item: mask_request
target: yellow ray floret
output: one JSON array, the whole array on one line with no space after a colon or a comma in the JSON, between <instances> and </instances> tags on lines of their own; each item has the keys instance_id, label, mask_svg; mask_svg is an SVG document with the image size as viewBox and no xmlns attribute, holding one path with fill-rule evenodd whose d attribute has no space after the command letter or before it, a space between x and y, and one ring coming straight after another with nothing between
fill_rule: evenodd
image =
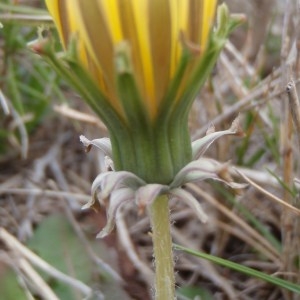
<instances>
[{"instance_id":1,"label":"yellow ray floret","mask_svg":"<svg viewBox=\"0 0 300 300\"><path fill-rule=\"evenodd\" d=\"M45 0L48 8L57 26L64 47L66 48L71 37L75 35L78 39L78 53L83 65L92 76L115 109L120 110L116 90L114 58L115 49L120 42L127 41L130 46L134 74L146 109L151 117L155 118L163 98L173 77L182 53L182 42L179 37L183 35L185 40L202 51L206 45L215 10L216 0L59 0Z\"/></svg>"}]
</instances>

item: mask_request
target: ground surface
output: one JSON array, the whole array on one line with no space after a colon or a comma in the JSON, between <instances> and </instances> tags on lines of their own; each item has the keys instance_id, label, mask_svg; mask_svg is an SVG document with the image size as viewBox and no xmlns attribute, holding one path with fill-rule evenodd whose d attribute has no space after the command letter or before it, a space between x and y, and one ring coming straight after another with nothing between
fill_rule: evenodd
<instances>
[{"instance_id":1,"label":"ground surface","mask_svg":"<svg viewBox=\"0 0 300 300\"><path fill-rule=\"evenodd\" d=\"M40 24L30 11L19 9L26 5L31 8L43 7L42 1L5 1L0 6L0 21L4 26L0 33L0 159L0 299L83 299L92 289L94 293L91 299L101 299L102 294L108 299L150 299L153 292L152 278L153 272L151 230L147 214L139 215L135 205L128 205L118 217L117 229L104 240L96 240L95 236L107 222L104 208L97 212L90 210L82 211L81 207L90 199L90 187L93 180L105 167L103 155L94 148L87 154L79 140L81 133L90 139L107 136L106 130L79 98L41 59L26 49L26 43L36 37L36 25ZM232 11L246 14L248 22L236 31L226 46L208 83L195 103L190 118L190 126L193 140L203 136L212 122L218 131L227 129L239 113L244 138L225 137L211 147L205 156L225 163L231 161L228 170L236 181L249 185L239 193L214 182L204 182L184 187L194 193L209 217L207 224L201 224L192 210L180 201L172 200L170 204L172 214L174 242L189 248L208 253L296 283L300 283L299 260L299 215L277 201L300 207L298 198L299 178L299 128L298 107L284 90L290 80L299 81L299 8L294 1L289 1L261 0L246 1L228 1ZM182 299L193 299L197 295L205 299L300 299L297 294L258 279L175 250L177 287Z\"/></svg>"}]
</instances>

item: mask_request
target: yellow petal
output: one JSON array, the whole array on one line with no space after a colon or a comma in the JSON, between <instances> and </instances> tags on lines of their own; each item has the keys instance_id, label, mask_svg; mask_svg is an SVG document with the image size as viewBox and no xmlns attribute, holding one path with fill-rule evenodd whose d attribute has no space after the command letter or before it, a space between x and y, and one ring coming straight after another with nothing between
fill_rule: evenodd
<instances>
[{"instance_id":1,"label":"yellow petal","mask_svg":"<svg viewBox=\"0 0 300 300\"><path fill-rule=\"evenodd\" d=\"M147 0L143 1L137 0L133 0L131 1L133 16L133 20L127 25L129 26L133 25L136 29L136 38L137 42L138 50L140 54L140 61L141 67L138 67L138 69L142 69L142 76L144 83L146 93L145 95L145 100L149 110L150 115L154 115L157 109L155 99L155 90L153 76L153 68L149 38L148 25L149 20L147 12L148 7L147 6Z\"/></svg>"},{"instance_id":2,"label":"yellow petal","mask_svg":"<svg viewBox=\"0 0 300 300\"><path fill-rule=\"evenodd\" d=\"M82 0L74 1L74 8L76 8L76 14L78 26L80 37L84 42L89 53L95 62L103 71L107 76L110 81L113 77L112 72L113 74L113 45L112 40L105 18L103 14L103 10L100 3L96 0L90 1Z\"/></svg>"},{"instance_id":3,"label":"yellow petal","mask_svg":"<svg viewBox=\"0 0 300 300\"><path fill-rule=\"evenodd\" d=\"M68 44L70 36L73 32L72 28L69 26L71 25L69 16L70 17L72 14L72 9L71 11L69 10L73 7L69 4L72 2L68 1L50 0L46 0L46 4L48 9L52 16L56 25L61 39L63 44L64 48L66 48Z\"/></svg>"},{"instance_id":4,"label":"yellow petal","mask_svg":"<svg viewBox=\"0 0 300 300\"><path fill-rule=\"evenodd\" d=\"M202 51L205 47L207 42L208 35L212 24L216 2L216 0L189 0L188 18L187 37L186 35L187 40L196 46L198 45Z\"/></svg>"},{"instance_id":5,"label":"yellow petal","mask_svg":"<svg viewBox=\"0 0 300 300\"><path fill-rule=\"evenodd\" d=\"M120 18L123 36L125 40L130 41L130 46L136 79L141 93L149 112L153 113L155 110L150 100L154 98L154 92L153 75L149 44L147 26L148 18L141 16L146 14L146 5L140 1L137 1L129 3L123 0L118 0L118 5L120 14Z\"/></svg>"},{"instance_id":6,"label":"yellow petal","mask_svg":"<svg viewBox=\"0 0 300 300\"><path fill-rule=\"evenodd\" d=\"M108 0L110 1L104 0L100 0L99 3L101 3L101 8L103 12L103 16L105 17L108 28L109 31L112 39L113 44L115 45L121 41L122 41L123 37L120 20L120 16L118 4L119 0Z\"/></svg>"},{"instance_id":7,"label":"yellow petal","mask_svg":"<svg viewBox=\"0 0 300 300\"><path fill-rule=\"evenodd\" d=\"M208 38L208 35L212 26L214 17L216 4L217 0L210 0L208 1L204 1L203 16L203 22L202 20L203 25L202 30L200 43L202 46L203 49L206 46Z\"/></svg>"},{"instance_id":8,"label":"yellow petal","mask_svg":"<svg viewBox=\"0 0 300 300\"><path fill-rule=\"evenodd\" d=\"M61 24L59 5L60 1L58 0L45 0L46 5L49 11L52 16L55 23L59 32L60 37L63 38L62 29L62 22Z\"/></svg>"},{"instance_id":9,"label":"yellow petal","mask_svg":"<svg viewBox=\"0 0 300 300\"><path fill-rule=\"evenodd\" d=\"M154 72L153 73L155 85L155 94L156 106L158 106L162 99L167 89L169 83L170 77L170 68L172 48L172 28L173 26L171 16L171 5L170 1L174 0L148 0L149 26L149 34L151 50L152 61L153 67Z\"/></svg>"},{"instance_id":10,"label":"yellow petal","mask_svg":"<svg viewBox=\"0 0 300 300\"><path fill-rule=\"evenodd\" d=\"M54 19L64 46L66 49L72 36L77 36L78 56L82 63L99 85L101 89L109 98L115 108L120 112L121 106L117 99L117 93L115 79L114 55L117 44L125 40L130 44L134 72L138 86L150 116L155 117L159 108L160 103L163 98L174 75L182 53L182 44L180 40L180 33L184 34L185 39L190 43L201 50L205 48L214 15L217 0L45 0L48 8ZM190 65L181 82L179 90L183 90L185 83L201 57L199 54Z\"/></svg>"},{"instance_id":11,"label":"yellow petal","mask_svg":"<svg viewBox=\"0 0 300 300\"><path fill-rule=\"evenodd\" d=\"M79 38L83 40L85 46L89 57L89 65L93 65L93 74L98 73L98 79L102 78L101 83L102 89L109 95L113 105L119 110L120 108L119 104L115 101L116 97L116 92L114 78L115 79L113 58L114 51L113 42L109 27L104 14L104 10L101 1L95 1L78 0L73 2L74 9L78 24ZM101 73L104 77L100 76Z\"/></svg>"},{"instance_id":12,"label":"yellow petal","mask_svg":"<svg viewBox=\"0 0 300 300\"><path fill-rule=\"evenodd\" d=\"M171 79L174 74L176 69L182 53L182 43L180 39L180 35L185 32L186 32L187 24L187 19L188 13L187 15L188 7L188 1L176 0L172 0L173 4L171 6L172 25L171 38L172 43L171 58L171 72L170 70L171 75L170 77Z\"/></svg>"}]
</instances>

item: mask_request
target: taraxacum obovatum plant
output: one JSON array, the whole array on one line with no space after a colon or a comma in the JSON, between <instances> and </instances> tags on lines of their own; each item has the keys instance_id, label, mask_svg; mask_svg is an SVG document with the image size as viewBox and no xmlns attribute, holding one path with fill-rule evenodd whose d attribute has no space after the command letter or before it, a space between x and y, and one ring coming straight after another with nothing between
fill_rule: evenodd
<instances>
[{"instance_id":1,"label":"taraxacum obovatum plant","mask_svg":"<svg viewBox=\"0 0 300 300\"><path fill-rule=\"evenodd\" d=\"M214 140L225 135L235 135L241 133L236 120L228 131L215 132L211 129L204 138L191 143L188 127L188 118L191 105L212 69L229 33L242 20L230 17L226 5L221 5L218 9L216 27L212 31L217 0L46 0L46 4L58 30L63 48L63 53L56 53L50 39L41 41L32 48L45 57L48 61L77 91L106 125L109 133L109 138L89 140L82 135L81 140L88 149L92 146L99 147L112 161L111 169L98 175L92 185L92 200L84 207L92 207L97 203L107 207L107 224L98 236L102 238L112 231L117 210L129 201L135 201L139 210L148 209L151 222L155 264L155 298L162 300L175 298L175 285L168 201L170 196L174 196L192 206L202 221L206 222L207 216L195 198L181 187L191 181L210 179L220 180L235 188L235 184L222 176L224 167L216 161L200 159L202 155Z\"/></svg>"}]
</instances>

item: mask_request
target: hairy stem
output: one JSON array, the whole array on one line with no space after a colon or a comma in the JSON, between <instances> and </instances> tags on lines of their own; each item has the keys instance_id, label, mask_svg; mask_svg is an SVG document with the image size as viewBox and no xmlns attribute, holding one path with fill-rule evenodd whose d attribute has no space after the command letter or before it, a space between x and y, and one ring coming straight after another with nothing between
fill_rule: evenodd
<instances>
[{"instance_id":1,"label":"hairy stem","mask_svg":"<svg viewBox=\"0 0 300 300\"><path fill-rule=\"evenodd\" d=\"M159 196L154 202L150 208L150 216L152 228L152 235L154 252L155 266L155 300L171 300L175 299L175 285L174 266L172 248L172 243L170 227L170 216L168 202L168 197L164 195L165 196Z\"/></svg>"}]
</instances>

